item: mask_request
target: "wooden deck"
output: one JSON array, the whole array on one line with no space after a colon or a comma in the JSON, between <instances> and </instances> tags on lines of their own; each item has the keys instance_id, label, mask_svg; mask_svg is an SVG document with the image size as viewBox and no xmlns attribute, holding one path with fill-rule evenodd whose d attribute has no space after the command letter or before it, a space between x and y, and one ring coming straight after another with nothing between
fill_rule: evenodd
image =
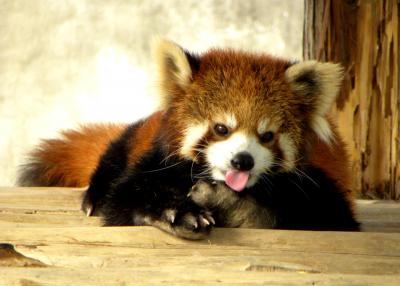
<instances>
[{"instance_id":1,"label":"wooden deck","mask_svg":"<svg viewBox=\"0 0 400 286\"><path fill-rule=\"evenodd\" d=\"M81 190L28 188L0 188L0 285L150 285L159 284L190 285L304 285L400 285L400 204L391 202L363 201L358 202L359 218L364 224L364 232L357 233L235 229L215 229L206 241L188 241L176 238L151 227L100 227L99 218L87 218L79 210Z\"/></svg>"}]
</instances>

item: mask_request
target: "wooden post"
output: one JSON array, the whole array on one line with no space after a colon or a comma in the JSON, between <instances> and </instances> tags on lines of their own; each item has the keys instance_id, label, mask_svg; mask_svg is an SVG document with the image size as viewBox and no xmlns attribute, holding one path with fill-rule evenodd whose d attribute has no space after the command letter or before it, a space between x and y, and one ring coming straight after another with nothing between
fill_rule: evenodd
<instances>
[{"instance_id":1,"label":"wooden post","mask_svg":"<svg viewBox=\"0 0 400 286\"><path fill-rule=\"evenodd\" d=\"M400 63L399 56L399 10L400 5L398 0L305 0L305 15L303 44L304 50L304 58L325 61L341 62L344 66L346 71L341 93L331 114L338 119L339 128L348 145L352 160L353 186L363 197L370 198L400 199L400 119L399 115L400 105L399 82L400 84L399 67Z\"/></svg>"}]
</instances>

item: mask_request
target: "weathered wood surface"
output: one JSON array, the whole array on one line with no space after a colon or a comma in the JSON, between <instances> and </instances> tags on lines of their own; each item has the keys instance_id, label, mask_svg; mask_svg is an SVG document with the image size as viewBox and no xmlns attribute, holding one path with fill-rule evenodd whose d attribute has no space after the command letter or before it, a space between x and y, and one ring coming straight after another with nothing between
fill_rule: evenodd
<instances>
[{"instance_id":1,"label":"weathered wood surface","mask_svg":"<svg viewBox=\"0 0 400 286\"><path fill-rule=\"evenodd\" d=\"M359 1L306 0L304 31L304 55L305 59L340 62L345 66L345 77L341 93L332 112L333 117L338 119L338 123L350 151L351 156L353 176L353 187L365 198L389 198L399 200L400 196L400 78L399 12L400 5L398 0Z\"/></svg>"},{"instance_id":2,"label":"weathered wood surface","mask_svg":"<svg viewBox=\"0 0 400 286\"><path fill-rule=\"evenodd\" d=\"M189 241L176 238L151 227L101 227L99 218L86 218L79 209L81 190L59 189L0 188L0 244L0 285L143 285L167 283L181 285L237 284L252 285L398 285L400 278L400 204L391 202L369 201L358 201L359 217L368 232L354 233L240 229L215 229L207 240L199 241Z\"/></svg>"}]
</instances>

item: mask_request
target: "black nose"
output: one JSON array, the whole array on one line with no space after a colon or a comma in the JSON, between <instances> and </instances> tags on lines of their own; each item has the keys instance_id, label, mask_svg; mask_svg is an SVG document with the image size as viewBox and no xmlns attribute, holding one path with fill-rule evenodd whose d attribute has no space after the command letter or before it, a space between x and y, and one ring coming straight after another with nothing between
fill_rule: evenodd
<instances>
[{"instance_id":1,"label":"black nose","mask_svg":"<svg viewBox=\"0 0 400 286\"><path fill-rule=\"evenodd\" d=\"M236 169L242 171L247 171L251 170L254 166L254 160L251 154L247 152L241 152L237 154L236 154L232 160L231 161L231 165Z\"/></svg>"}]
</instances>

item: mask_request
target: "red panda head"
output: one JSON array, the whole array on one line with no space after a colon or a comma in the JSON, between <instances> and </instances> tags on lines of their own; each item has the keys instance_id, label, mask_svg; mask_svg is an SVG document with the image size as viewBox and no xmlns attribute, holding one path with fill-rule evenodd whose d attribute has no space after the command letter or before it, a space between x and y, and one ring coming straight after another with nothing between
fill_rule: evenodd
<instances>
[{"instance_id":1,"label":"red panda head","mask_svg":"<svg viewBox=\"0 0 400 286\"><path fill-rule=\"evenodd\" d=\"M298 162L304 156L308 138L312 133L329 144L333 133L325 117L337 95L342 77L342 68L336 64L311 61L296 63L262 54L253 54L240 51L213 49L200 56L191 55L176 44L166 41L160 41L155 47L155 54L159 77L161 106L167 115L167 124L174 135L173 144L181 156L196 161L203 159L214 180L223 180L233 189L239 191L256 183L262 175L273 170L292 171Z\"/></svg>"}]
</instances>

